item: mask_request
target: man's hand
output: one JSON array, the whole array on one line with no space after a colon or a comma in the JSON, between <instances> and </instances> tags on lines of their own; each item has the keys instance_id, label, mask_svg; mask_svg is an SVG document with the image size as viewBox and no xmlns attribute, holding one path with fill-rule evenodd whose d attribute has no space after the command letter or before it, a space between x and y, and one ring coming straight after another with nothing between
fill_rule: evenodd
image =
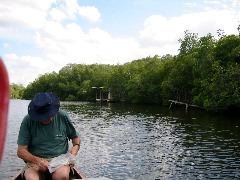
<instances>
[{"instance_id":1,"label":"man's hand","mask_svg":"<svg viewBox=\"0 0 240 180\"><path fill-rule=\"evenodd\" d=\"M40 171L44 171L48 170L48 161L39 157L32 155L28 150L28 146L26 145L18 145L18 148L17 153L18 157L19 157L25 161L29 162L31 165L33 167L40 170Z\"/></svg>"},{"instance_id":2,"label":"man's hand","mask_svg":"<svg viewBox=\"0 0 240 180\"><path fill-rule=\"evenodd\" d=\"M69 152L73 155L76 156L77 156L79 148L79 147L80 146L76 145L72 147Z\"/></svg>"},{"instance_id":3,"label":"man's hand","mask_svg":"<svg viewBox=\"0 0 240 180\"><path fill-rule=\"evenodd\" d=\"M73 155L76 156L77 155L80 148L80 144L81 140L80 142L80 137L74 137L73 139L72 137L72 142L73 146L70 150L69 152Z\"/></svg>"},{"instance_id":4,"label":"man's hand","mask_svg":"<svg viewBox=\"0 0 240 180\"><path fill-rule=\"evenodd\" d=\"M47 160L40 158L39 159L37 164L38 166L40 171L44 172L48 170L48 166L49 162Z\"/></svg>"}]
</instances>

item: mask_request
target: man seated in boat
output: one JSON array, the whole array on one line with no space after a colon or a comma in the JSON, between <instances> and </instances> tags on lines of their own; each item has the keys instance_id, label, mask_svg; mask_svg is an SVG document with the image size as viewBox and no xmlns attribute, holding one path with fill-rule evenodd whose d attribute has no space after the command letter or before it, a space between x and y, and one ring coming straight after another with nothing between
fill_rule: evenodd
<instances>
[{"instance_id":1,"label":"man seated in boat","mask_svg":"<svg viewBox=\"0 0 240 180\"><path fill-rule=\"evenodd\" d=\"M23 172L23 176L27 179L32 179L36 180L41 178L48 170L49 161L53 158L66 153L69 151L72 155L76 156L80 148L80 139L79 135L70 120L68 115L63 111L59 109L60 105L59 98L55 94L51 93L37 93L34 97L29 104L28 109L28 114L24 118L21 124L17 142L18 144L17 155L26 162ZM52 179L69 179L69 175L70 169L69 165L63 165L57 169L52 174ZM68 144L68 140L72 141L73 146L69 150Z\"/></svg>"}]
</instances>

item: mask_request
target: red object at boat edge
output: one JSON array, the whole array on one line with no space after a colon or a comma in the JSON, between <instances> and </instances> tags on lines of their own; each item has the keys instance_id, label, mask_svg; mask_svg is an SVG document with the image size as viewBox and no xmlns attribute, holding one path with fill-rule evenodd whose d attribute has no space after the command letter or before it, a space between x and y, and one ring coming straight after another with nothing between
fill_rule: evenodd
<instances>
[{"instance_id":1,"label":"red object at boat edge","mask_svg":"<svg viewBox=\"0 0 240 180\"><path fill-rule=\"evenodd\" d=\"M8 74L2 59L0 58L0 161L2 158L4 149L5 139L7 128L8 111L9 101L9 83Z\"/></svg>"}]
</instances>

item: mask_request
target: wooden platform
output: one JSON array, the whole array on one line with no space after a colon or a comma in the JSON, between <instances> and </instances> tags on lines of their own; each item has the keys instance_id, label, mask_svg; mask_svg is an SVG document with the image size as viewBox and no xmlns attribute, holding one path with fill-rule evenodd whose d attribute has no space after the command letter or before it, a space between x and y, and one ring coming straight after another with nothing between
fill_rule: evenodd
<instances>
[{"instance_id":1,"label":"wooden platform","mask_svg":"<svg viewBox=\"0 0 240 180\"><path fill-rule=\"evenodd\" d=\"M169 100L170 103L171 101L169 108L170 110L172 108L173 104L176 105L181 105L185 106L185 111L188 112L188 108L191 107L199 109L204 109L201 107L196 105L190 104L183 102L182 102L175 100Z\"/></svg>"}]
</instances>

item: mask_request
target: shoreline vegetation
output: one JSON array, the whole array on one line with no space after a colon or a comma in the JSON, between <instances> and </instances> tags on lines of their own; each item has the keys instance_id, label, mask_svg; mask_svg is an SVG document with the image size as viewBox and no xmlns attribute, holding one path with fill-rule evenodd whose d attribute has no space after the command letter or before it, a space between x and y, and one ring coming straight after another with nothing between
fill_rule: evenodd
<instances>
[{"instance_id":1,"label":"shoreline vegetation","mask_svg":"<svg viewBox=\"0 0 240 180\"><path fill-rule=\"evenodd\" d=\"M179 53L176 55L153 56L131 61L122 65L93 64L89 65L83 64L69 64L65 66L58 72L47 73L39 77L25 87L15 84L11 84L11 98L30 99L38 92L49 91L56 93L62 101L94 101L99 98L108 99L112 101L123 101L129 103L169 105L169 100L181 102L198 106L203 108L208 111L220 112L225 111L229 111L237 112L240 108L240 35L224 35L223 30L218 30L218 38L215 38L210 34L199 38L197 34L186 31L184 37L179 40L180 46Z\"/></svg>"}]
</instances>

